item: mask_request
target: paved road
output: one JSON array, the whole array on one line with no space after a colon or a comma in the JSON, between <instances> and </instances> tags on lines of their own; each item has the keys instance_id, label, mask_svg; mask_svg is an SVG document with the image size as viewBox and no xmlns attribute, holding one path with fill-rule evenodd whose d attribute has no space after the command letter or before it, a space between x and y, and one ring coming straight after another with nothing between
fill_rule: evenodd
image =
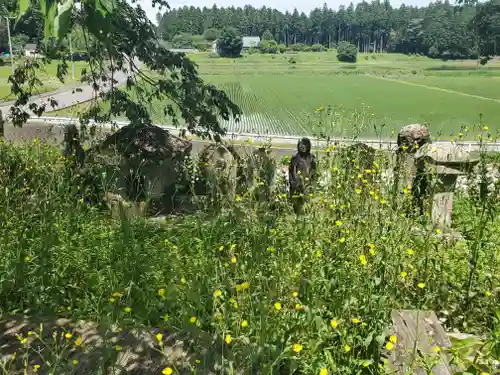
<instances>
[{"instance_id":1,"label":"paved road","mask_svg":"<svg viewBox=\"0 0 500 375\"><path fill-rule=\"evenodd\" d=\"M81 84L79 85L74 85L54 91L54 92L45 93L33 99L31 102L39 105L48 102L48 99L51 98L57 101L58 105L55 109L61 109L91 100L96 95L93 87L87 84ZM119 71L114 73L114 78L119 84L123 84L127 81L127 77L131 74ZM0 103L0 109L4 117L9 116L10 108L15 102L10 102L8 103ZM106 91L111 88L101 81L102 90ZM140 67L140 63L138 59L134 58L135 65L139 68ZM25 110L33 116L35 115L25 106ZM76 87L82 90L80 91L76 91Z\"/></svg>"}]
</instances>

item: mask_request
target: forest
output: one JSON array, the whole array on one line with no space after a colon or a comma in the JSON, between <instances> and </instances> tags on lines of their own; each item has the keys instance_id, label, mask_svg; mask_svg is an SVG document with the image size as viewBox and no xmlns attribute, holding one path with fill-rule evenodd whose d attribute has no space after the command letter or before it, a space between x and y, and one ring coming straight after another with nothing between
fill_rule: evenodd
<instances>
[{"instance_id":1,"label":"forest","mask_svg":"<svg viewBox=\"0 0 500 375\"><path fill-rule=\"evenodd\" d=\"M480 4L457 4L446 1L432 3L425 7L415 7L402 5L398 8L393 8L388 0L382 1L377 0L370 3L364 1L356 5L340 6L338 10L330 9L325 2L322 8L313 9L308 15L295 9L292 13L265 7L258 9L248 5L243 8L220 8L215 5L211 8L186 7L171 10L157 15L158 31L163 40L190 40L189 36L205 35L206 39L213 39L225 27L234 27L244 36L259 36L286 45L311 45L320 44L326 47L334 47L341 41L348 41L358 46L359 52L397 52L409 54L421 54L436 58L454 59L461 58L476 58L481 55L496 55L500 39L500 2L495 0Z\"/></svg>"}]
</instances>

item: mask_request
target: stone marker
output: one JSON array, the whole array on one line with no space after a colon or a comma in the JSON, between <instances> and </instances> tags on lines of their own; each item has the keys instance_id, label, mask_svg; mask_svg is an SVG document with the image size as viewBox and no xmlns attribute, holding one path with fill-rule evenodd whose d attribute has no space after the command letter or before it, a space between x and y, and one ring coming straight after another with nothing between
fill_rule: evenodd
<instances>
[{"instance_id":1,"label":"stone marker","mask_svg":"<svg viewBox=\"0 0 500 375\"><path fill-rule=\"evenodd\" d=\"M396 152L396 159L394 169L394 182L393 201L396 202L396 196L404 189L410 185L412 188L412 205L419 209L419 213L423 215L423 203L422 199L423 191L423 186L421 186L421 179L417 179L417 167L415 159L415 155L418 150L425 145L431 143L431 140L428 128L424 125L418 124L411 124L401 128L398 134L397 142L398 148Z\"/></svg>"},{"instance_id":2,"label":"stone marker","mask_svg":"<svg viewBox=\"0 0 500 375\"><path fill-rule=\"evenodd\" d=\"M415 155L417 170L424 175L419 178L425 179L425 183L427 191L432 197L432 209L431 213L432 223L436 226L443 228L450 228L452 223L453 197L456 185L457 177L470 171L479 162L478 158L472 156L455 145L451 144L426 144L417 151Z\"/></svg>"},{"instance_id":3,"label":"stone marker","mask_svg":"<svg viewBox=\"0 0 500 375\"><path fill-rule=\"evenodd\" d=\"M388 352L388 370L393 374L410 374L425 375L427 374L422 365L424 360L434 356L436 360L436 364L431 372L436 375L450 375L454 373L452 370L446 355L443 350L451 347L451 343L440 322L433 311L405 310L393 310L391 314L392 322L391 335L396 336L396 343L393 350Z\"/></svg>"}]
</instances>

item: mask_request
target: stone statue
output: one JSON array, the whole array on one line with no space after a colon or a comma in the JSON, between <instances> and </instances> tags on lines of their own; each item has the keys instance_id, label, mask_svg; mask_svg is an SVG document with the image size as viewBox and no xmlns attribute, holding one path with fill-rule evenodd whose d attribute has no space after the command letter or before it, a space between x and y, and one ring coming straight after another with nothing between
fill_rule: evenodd
<instances>
[{"instance_id":1,"label":"stone statue","mask_svg":"<svg viewBox=\"0 0 500 375\"><path fill-rule=\"evenodd\" d=\"M212 144L207 145L200 153L199 158L199 168L202 176L195 190L196 194L208 194L212 202L217 202L224 198L233 201L235 197L238 171L238 161L229 148L222 144Z\"/></svg>"}]
</instances>

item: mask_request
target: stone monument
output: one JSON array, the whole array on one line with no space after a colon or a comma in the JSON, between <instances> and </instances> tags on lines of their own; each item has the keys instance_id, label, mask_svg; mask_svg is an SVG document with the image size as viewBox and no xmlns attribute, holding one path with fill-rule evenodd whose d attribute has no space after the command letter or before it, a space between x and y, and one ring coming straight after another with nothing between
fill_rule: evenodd
<instances>
[{"instance_id":1,"label":"stone monument","mask_svg":"<svg viewBox=\"0 0 500 375\"><path fill-rule=\"evenodd\" d=\"M453 144L448 144L437 143L435 144L426 144L416 151L415 158L417 169L417 177L425 181L426 191L431 197L432 205L431 218L434 225L441 228L450 228L452 223L453 198L458 176L468 173L479 161L478 157L473 157L470 153L462 151L461 148Z\"/></svg>"},{"instance_id":2,"label":"stone monument","mask_svg":"<svg viewBox=\"0 0 500 375\"><path fill-rule=\"evenodd\" d=\"M429 131L425 125L417 124L412 124L402 127L398 133L396 157L394 169L394 181L393 202L397 201L396 197L405 189L411 185L412 199L412 207L419 209L419 214L423 214L423 202L422 198L425 193L425 182L421 177L421 173L419 173L415 158L416 152L425 145L431 143Z\"/></svg>"}]
</instances>

